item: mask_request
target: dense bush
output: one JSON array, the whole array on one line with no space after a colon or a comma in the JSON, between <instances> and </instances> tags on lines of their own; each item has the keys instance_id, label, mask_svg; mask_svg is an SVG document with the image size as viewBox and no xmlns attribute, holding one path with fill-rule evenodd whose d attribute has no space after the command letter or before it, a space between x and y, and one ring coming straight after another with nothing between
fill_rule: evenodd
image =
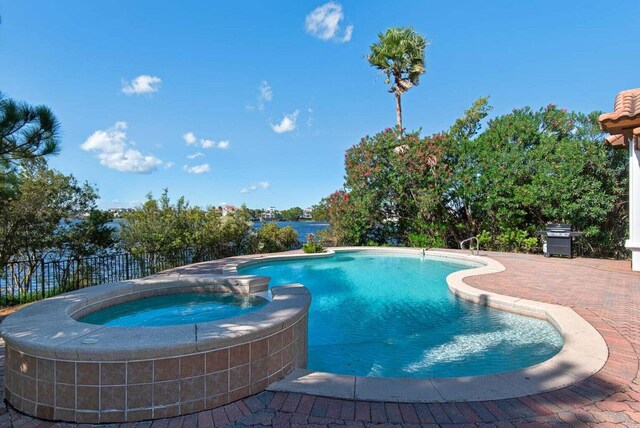
<instances>
[{"instance_id":1,"label":"dense bush","mask_svg":"<svg viewBox=\"0 0 640 428\"><path fill-rule=\"evenodd\" d=\"M287 251L297 248L299 244L298 239L298 233L290 226L288 226L281 228L275 223L263 223L261 227L251 238L251 253L265 253Z\"/></svg>"},{"instance_id":2,"label":"dense bush","mask_svg":"<svg viewBox=\"0 0 640 428\"><path fill-rule=\"evenodd\" d=\"M239 254L276 252L289 250L298 246L297 233L292 227L279 228L276 223L265 223L258 231L253 230L253 226L249 212L244 208L224 216L216 209L212 207L205 210L198 207L191 207L183 198L179 198L175 204L171 203L166 189L159 199L154 199L152 195L148 195L147 200L143 205L127 213L121 229L120 237L123 248L135 254L161 254L166 257L180 258L184 251L193 251L195 261L213 257L218 258Z\"/></svg>"},{"instance_id":3,"label":"dense bush","mask_svg":"<svg viewBox=\"0 0 640 428\"><path fill-rule=\"evenodd\" d=\"M597 113L585 114L567 111L551 105L536 111L528 107L491 119L480 129L490 109L486 98L480 98L445 132L422 138L418 132L404 133L391 129L364 138L345 152L345 187L325 198L333 238L341 244L360 245L371 243L431 247L456 247L460 241L470 236L479 235L483 248L505 251L536 251L540 246L534 232L550 222L572 223L585 233L582 250L585 255L604 257L626 257L623 241L627 228L626 196L628 179L626 154L603 143L603 136L597 125Z\"/></svg>"},{"instance_id":4,"label":"dense bush","mask_svg":"<svg viewBox=\"0 0 640 428\"><path fill-rule=\"evenodd\" d=\"M137 208L127 212L121 225L120 240L124 249L134 254L155 253L161 253L165 254L178 253L186 248L194 245L197 231L203 226L203 217L200 212L188 206L184 198L180 198L175 204L171 204L166 189L160 198L156 201L151 194L147 195L147 201Z\"/></svg>"}]
</instances>

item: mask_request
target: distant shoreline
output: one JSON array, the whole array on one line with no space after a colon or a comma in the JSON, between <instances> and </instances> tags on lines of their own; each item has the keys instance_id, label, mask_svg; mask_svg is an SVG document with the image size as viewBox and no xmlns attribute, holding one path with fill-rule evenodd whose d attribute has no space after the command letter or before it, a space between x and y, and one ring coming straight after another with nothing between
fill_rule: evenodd
<instances>
[{"instance_id":1,"label":"distant shoreline","mask_svg":"<svg viewBox=\"0 0 640 428\"><path fill-rule=\"evenodd\" d=\"M262 223L260 222L269 223L307 223L322 224L329 225L329 223L325 221L305 221L297 220L299 221L279 220L252 220L252 222L257 223Z\"/></svg>"}]
</instances>

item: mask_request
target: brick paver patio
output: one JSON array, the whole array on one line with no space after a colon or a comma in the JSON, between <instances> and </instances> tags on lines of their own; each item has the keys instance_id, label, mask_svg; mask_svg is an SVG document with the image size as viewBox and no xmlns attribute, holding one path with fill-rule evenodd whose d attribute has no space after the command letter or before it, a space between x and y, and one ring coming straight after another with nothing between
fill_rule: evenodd
<instances>
[{"instance_id":1,"label":"brick paver patio","mask_svg":"<svg viewBox=\"0 0 640 428\"><path fill-rule=\"evenodd\" d=\"M638 360L640 349L640 273L631 273L629 262L588 259L546 259L541 256L497 253L486 253L507 267L506 272L467 279L467 283L483 290L571 307L593 325L604 338L609 348L609 359L600 372L585 381L556 391L508 400L415 404L342 400L301 394L264 392L213 410L176 418L119 425L145 427L271 426L339 426L360 427L381 425L428 426L640 426L640 382ZM8 406L0 410L0 426L29 427L70 426L35 419L19 414ZM4 366L3 352L0 365Z\"/></svg>"}]
</instances>

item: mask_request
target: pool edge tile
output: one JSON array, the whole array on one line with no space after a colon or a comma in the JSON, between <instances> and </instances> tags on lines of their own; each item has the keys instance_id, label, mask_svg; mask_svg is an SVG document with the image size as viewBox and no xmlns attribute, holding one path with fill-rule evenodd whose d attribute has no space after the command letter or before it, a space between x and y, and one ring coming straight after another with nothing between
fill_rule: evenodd
<instances>
[{"instance_id":1,"label":"pool edge tile","mask_svg":"<svg viewBox=\"0 0 640 428\"><path fill-rule=\"evenodd\" d=\"M328 397L347 399L352 399L356 398L356 377L348 375L339 375L330 373L310 371L305 369L296 369L283 379L268 386L266 389L272 391L302 393Z\"/></svg>"}]
</instances>

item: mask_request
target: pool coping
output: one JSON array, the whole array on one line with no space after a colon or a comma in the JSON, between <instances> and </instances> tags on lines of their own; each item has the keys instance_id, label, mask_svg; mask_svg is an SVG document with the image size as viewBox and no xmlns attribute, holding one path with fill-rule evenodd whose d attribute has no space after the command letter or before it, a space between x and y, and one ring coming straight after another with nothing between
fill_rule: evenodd
<instances>
[{"instance_id":1,"label":"pool coping","mask_svg":"<svg viewBox=\"0 0 640 428\"><path fill-rule=\"evenodd\" d=\"M502 263L485 256L468 255L443 251L385 247L333 247L324 253L314 254L292 253L269 255L259 255L241 260L230 260L222 266L223 274L238 275L237 268L268 261L291 260L312 257L330 257L339 252L364 251L378 253L414 254L479 263L480 267L455 272L446 277L449 290L457 297L479 304L506 311L547 320L557 329L564 339L564 345L560 352L548 360L526 368L509 372L487 375L449 378L373 378L296 369L282 380L270 385L267 389L274 391L302 393L336 398L396 402L426 402L479 401L514 398L560 389L579 382L598 372L607 361L609 352L605 341L595 328L569 307L540 302L488 292L473 287L463 282L466 277L499 273L506 270Z\"/></svg>"}]
</instances>

